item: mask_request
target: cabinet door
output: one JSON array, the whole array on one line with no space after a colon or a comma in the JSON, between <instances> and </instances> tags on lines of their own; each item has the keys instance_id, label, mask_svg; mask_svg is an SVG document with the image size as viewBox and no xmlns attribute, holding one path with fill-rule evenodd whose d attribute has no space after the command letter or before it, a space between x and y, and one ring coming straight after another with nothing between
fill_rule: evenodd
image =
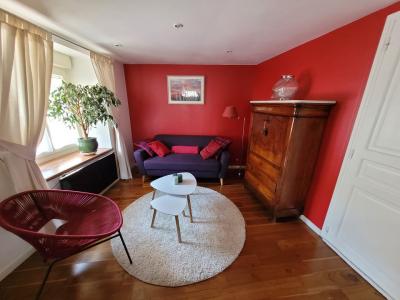
<instances>
[{"instance_id":1,"label":"cabinet door","mask_svg":"<svg viewBox=\"0 0 400 300\"><path fill-rule=\"evenodd\" d=\"M250 145L250 152L252 152L267 160L276 166L281 167L286 149L287 141L287 133L291 118L271 115L260 113L253 113L253 120Z\"/></svg>"}]
</instances>

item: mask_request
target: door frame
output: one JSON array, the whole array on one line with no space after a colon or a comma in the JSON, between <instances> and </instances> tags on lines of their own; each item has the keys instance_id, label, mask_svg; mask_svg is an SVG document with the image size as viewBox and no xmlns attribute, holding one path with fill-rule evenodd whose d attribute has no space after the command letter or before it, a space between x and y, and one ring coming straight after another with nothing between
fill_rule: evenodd
<instances>
[{"instance_id":1,"label":"door frame","mask_svg":"<svg viewBox=\"0 0 400 300\"><path fill-rule=\"evenodd\" d=\"M331 220L337 220L343 216L335 213L335 205L340 199L337 187L343 183L346 174L349 170L350 166L347 162L353 157L358 138L357 132L359 131L366 116L367 108L369 104L373 100L372 95L377 77L382 66L386 50L390 42L393 28L397 22L400 22L400 12L396 12L388 16L383 30L366 86L353 128L349 142L343 160L340 172L337 180L336 185L321 232L321 236L325 243L326 243L358 273L375 288L387 298L392 299L391 295L390 295L369 276L357 266L357 262L352 261L342 253L330 242L329 234ZM364 270L369 269L365 266L362 266Z\"/></svg>"}]
</instances>

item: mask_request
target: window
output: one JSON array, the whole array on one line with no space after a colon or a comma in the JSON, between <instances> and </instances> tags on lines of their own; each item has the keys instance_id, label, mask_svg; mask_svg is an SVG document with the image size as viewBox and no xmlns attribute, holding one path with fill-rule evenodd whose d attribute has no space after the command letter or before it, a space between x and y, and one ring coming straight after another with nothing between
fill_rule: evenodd
<instances>
[{"instance_id":1,"label":"window","mask_svg":"<svg viewBox=\"0 0 400 300\"><path fill-rule=\"evenodd\" d=\"M71 48L61 47L58 51L54 51L53 64L53 73L51 79L50 94L55 90L62 85L62 81L71 82L75 84L91 85L97 83L97 79L89 56L83 54ZM37 162L43 163L49 160L74 152L78 151L77 141L80 136L80 131L76 128L69 129L63 122L47 116L46 125L42 140L37 148ZM110 136L109 125L100 123L90 128L89 136L96 137L100 148L112 148ZM55 47L59 47L61 45L54 43Z\"/></svg>"},{"instance_id":2,"label":"window","mask_svg":"<svg viewBox=\"0 0 400 300\"><path fill-rule=\"evenodd\" d=\"M77 150L77 140L79 137L78 131L75 129L71 129L66 126L62 121L57 120L47 116L47 120L46 127L44 133L43 138L37 149L37 158L42 161L60 154L71 152ZM58 88L62 83L63 77L60 75L52 74L51 82L50 93Z\"/></svg>"}]
</instances>

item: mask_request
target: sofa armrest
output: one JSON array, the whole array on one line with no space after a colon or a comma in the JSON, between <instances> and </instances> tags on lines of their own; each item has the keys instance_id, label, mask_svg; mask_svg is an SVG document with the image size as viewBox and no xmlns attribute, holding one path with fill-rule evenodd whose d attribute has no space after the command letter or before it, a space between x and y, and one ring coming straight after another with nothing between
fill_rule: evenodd
<instances>
[{"instance_id":1,"label":"sofa armrest","mask_svg":"<svg viewBox=\"0 0 400 300\"><path fill-rule=\"evenodd\" d=\"M221 153L219 161L220 161L221 165L220 173L219 174L219 178L224 178L226 175L228 168L229 163L230 155L229 151L226 150Z\"/></svg>"},{"instance_id":2,"label":"sofa armrest","mask_svg":"<svg viewBox=\"0 0 400 300\"><path fill-rule=\"evenodd\" d=\"M134 151L134 158L135 160L140 173L142 176L147 175L144 166L144 162L149 156L146 151L142 149L137 149L139 150Z\"/></svg>"}]
</instances>

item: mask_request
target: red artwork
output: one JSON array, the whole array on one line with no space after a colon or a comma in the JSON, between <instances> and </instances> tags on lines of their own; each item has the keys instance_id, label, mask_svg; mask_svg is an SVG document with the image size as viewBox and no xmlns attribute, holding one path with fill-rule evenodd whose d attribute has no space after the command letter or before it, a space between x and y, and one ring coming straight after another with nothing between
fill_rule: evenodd
<instances>
[{"instance_id":1,"label":"red artwork","mask_svg":"<svg viewBox=\"0 0 400 300\"><path fill-rule=\"evenodd\" d=\"M204 76L168 76L168 104L204 104Z\"/></svg>"}]
</instances>

